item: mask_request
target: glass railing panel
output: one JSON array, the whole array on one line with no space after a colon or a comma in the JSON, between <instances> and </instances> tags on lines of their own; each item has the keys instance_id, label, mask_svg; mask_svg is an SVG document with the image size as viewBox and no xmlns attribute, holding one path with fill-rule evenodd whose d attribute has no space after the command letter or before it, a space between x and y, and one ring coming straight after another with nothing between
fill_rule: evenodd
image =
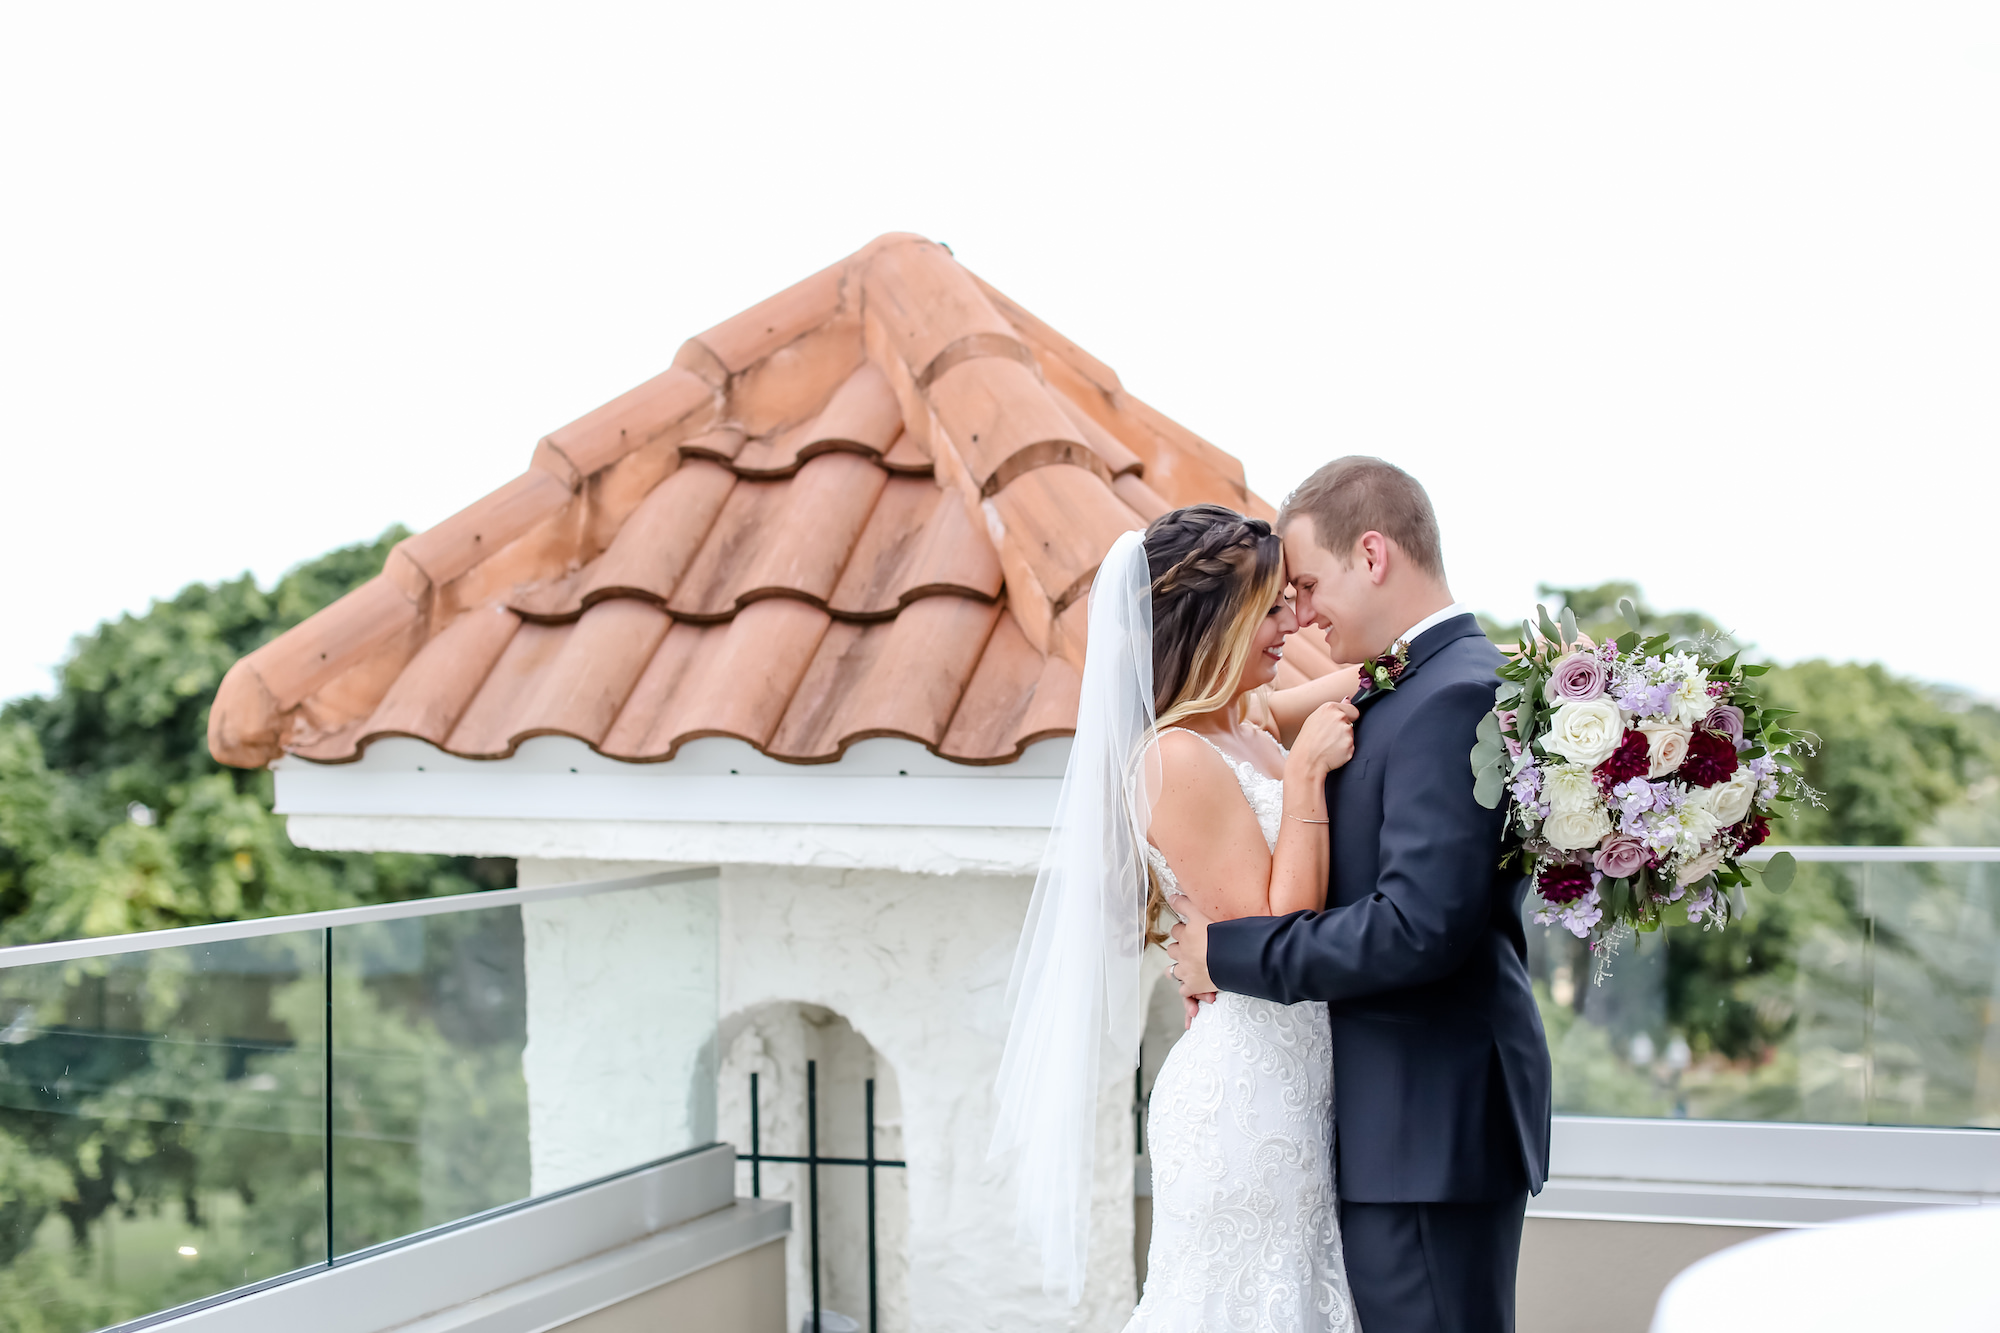
<instances>
[{"instance_id":1,"label":"glass railing panel","mask_svg":"<svg viewBox=\"0 0 2000 1333\"><path fill-rule=\"evenodd\" d=\"M334 1254L345 1254L528 1197L529 1193L527 1090L520 1061L526 1038L520 908L510 907L334 928L332 938Z\"/></svg>"},{"instance_id":2,"label":"glass railing panel","mask_svg":"<svg viewBox=\"0 0 2000 1333\"><path fill-rule=\"evenodd\" d=\"M1590 962L1580 942L1529 923L1530 966L1555 1065L1555 1109L1559 1114L1669 1116L1705 1119L2000 1128L2000 863L1971 854L1948 860L1804 860L1783 903L1753 891L1750 915L1723 933L1675 927L1626 944L1601 985L1590 985Z\"/></svg>"},{"instance_id":3,"label":"glass railing panel","mask_svg":"<svg viewBox=\"0 0 2000 1333\"><path fill-rule=\"evenodd\" d=\"M1877 1124L2000 1127L2000 964L2000 863L1916 863L1855 866L1870 930L1867 973L1870 1021L1859 1053L1867 1122Z\"/></svg>"},{"instance_id":4,"label":"glass railing panel","mask_svg":"<svg viewBox=\"0 0 2000 1333\"><path fill-rule=\"evenodd\" d=\"M336 1256L701 1147L715 1140L714 1046L718 1019L717 880L710 878L333 928L334 1252Z\"/></svg>"},{"instance_id":5,"label":"glass railing panel","mask_svg":"<svg viewBox=\"0 0 2000 1333\"><path fill-rule=\"evenodd\" d=\"M79 1333L317 1263L325 1258L324 1023L323 933L304 932L0 968L0 1327Z\"/></svg>"}]
</instances>

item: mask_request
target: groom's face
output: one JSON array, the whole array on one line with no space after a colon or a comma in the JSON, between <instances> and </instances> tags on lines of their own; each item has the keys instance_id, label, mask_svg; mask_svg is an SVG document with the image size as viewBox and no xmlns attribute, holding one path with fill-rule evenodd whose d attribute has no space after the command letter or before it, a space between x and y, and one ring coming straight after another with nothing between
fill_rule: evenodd
<instances>
[{"instance_id":1,"label":"groom's face","mask_svg":"<svg viewBox=\"0 0 2000 1333\"><path fill-rule=\"evenodd\" d=\"M1319 545L1310 516L1299 515L1287 524L1283 536L1288 571L1296 596L1295 609L1300 626L1325 625L1329 646L1338 662L1358 662L1373 656L1379 649L1364 642L1371 634L1365 613L1365 597L1372 588L1364 562L1343 563L1339 557Z\"/></svg>"}]
</instances>

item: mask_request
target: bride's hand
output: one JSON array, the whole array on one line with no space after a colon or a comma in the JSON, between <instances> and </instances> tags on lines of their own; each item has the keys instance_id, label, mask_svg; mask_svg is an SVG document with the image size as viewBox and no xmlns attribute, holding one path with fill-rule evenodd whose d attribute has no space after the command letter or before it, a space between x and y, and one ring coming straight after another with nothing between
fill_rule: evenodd
<instances>
[{"instance_id":1,"label":"bride's hand","mask_svg":"<svg viewBox=\"0 0 2000 1333\"><path fill-rule=\"evenodd\" d=\"M1344 700L1322 704L1310 714L1302 725L1290 755L1290 760L1307 764L1314 775L1322 775L1341 767L1351 759L1354 748L1353 724L1358 715L1356 707Z\"/></svg>"}]
</instances>

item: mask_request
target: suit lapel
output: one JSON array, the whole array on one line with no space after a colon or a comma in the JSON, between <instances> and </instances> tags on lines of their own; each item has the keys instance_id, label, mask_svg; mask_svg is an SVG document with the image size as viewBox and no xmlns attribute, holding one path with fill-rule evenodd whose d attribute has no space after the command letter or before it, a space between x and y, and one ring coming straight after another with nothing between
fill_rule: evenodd
<instances>
[{"instance_id":1,"label":"suit lapel","mask_svg":"<svg viewBox=\"0 0 2000 1333\"><path fill-rule=\"evenodd\" d=\"M1403 689L1424 663L1450 643L1462 638L1482 636L1476 617L1470 614L1462 614L1431 627L1409 645L1409 655L1396 689ZM1380 700L1394 694L1397 690L1379 690L1366 694L1357 706L1363 715Z\"/></svg>"}]
</instances>

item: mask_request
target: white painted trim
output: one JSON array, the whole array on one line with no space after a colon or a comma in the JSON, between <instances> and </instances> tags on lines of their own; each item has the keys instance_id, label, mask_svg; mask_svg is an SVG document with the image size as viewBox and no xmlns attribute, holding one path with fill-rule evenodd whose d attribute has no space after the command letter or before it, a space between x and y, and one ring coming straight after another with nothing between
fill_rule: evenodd
<instances>
[{"instance_id":1,"label":"white painted trim","mask_svg":"<svg viewBox=\"0 0 2000 1333\"><path fill-rule=\"evenodd\" d=\"M499 890L172 929L0 948L0 969L158 949L189 946L402 919L443 915L720 877L718 867L665 870L634 876L526 889Z\"/></svg>"},{"instance_id":2,"label":"white painted trim","mask_svg":"<svg viewBox=\"0 0 2000 1333\"><path fill-rule=\"evenodd\" d=\"M1530 1204L1529 1216L1766 1227L1819 1225L1852 1217L1919 1206L2000 1204L2000 1131L1978 1130L1559 1116L1554 1119L1550 1183Z\"/></svg>"},{"instance_id":3,"label":"white painted trim","mask_svg":"<svg viewBox=\"0 0 2000 1333\"><path fill-rule=\"evenodd\" d=\"M963 873L1034 875L1047 841L1047 828L1022 828L825 824L688 823L591 819L470 818L292 815L288 822L289 837L299 846L332 851L396 851L533 858L890 870L903 873L938 875Z\"/></svg>"},{"instance_id":4,"label":"white painted trim","mask_svg":"<svg viewBox=\"0 0 2000 1333\"><path fill-rule=\"evenodd\" d=\"M719 1145L477 1221L368 1252L288 1281L149 1325L178 1333L370 1333L414 1325L428 1333L528 1333L606 1306L788 1233L789 1205L734 1200L735 1152Z\"/></svg>"},{"instance_id":5,"label":"white painted trim","mask_svg":"<svg viewBox=\"0 0 2000 1333\"><path fill-rule=\"evenodd\" d=\"M277 812L286 815L636 821L664 822L1048 829L1068 752L1068 740L1042 742L1012 764L976 767L944 761L912 742L883 738L858 743L838 762L822 765L787 764L767 758L742 741L715 737L691 743L671 762L636 764L609 759L570 737L540 737L525 743L513 758L494 761L465 760L406 737L381 740L354 764L328 765L287 758L275 766Z\"/></svg>"},{"instance_id":6,"label":"white painted trim","mask_svg":"<svg viewBox=\"0 0 2000 1333\"><path fill-rule=\"evenodd\" d=\"M1767 844L1746 853L1742 859L1753 863L1767 861L1781 852L1789 853L1802 862L1857 863L2000 862L2000 847L1854 846L1791 846Z\"/></svg>"}]
</instances>

